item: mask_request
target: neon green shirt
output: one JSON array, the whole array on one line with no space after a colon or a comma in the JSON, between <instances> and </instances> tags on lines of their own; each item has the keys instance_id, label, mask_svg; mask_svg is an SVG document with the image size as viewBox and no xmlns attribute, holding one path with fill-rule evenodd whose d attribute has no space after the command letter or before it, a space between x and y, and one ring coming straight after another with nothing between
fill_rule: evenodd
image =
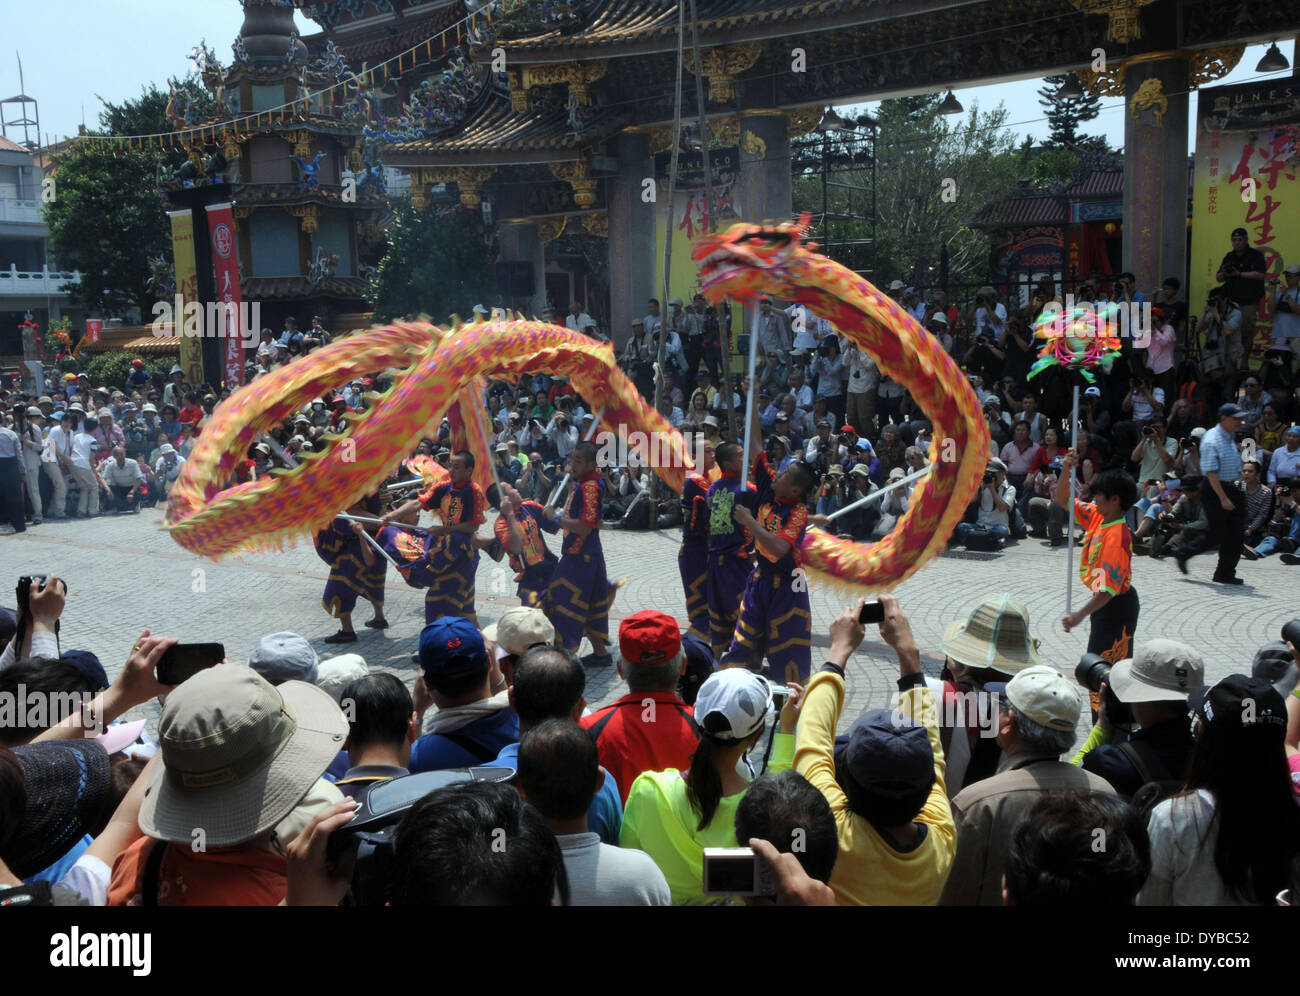
<instances>
[{"instance_id":1,"label":"neon green shirt","mask_svg":"<svg viewBox=\"0 0 1300 996\"><path fill-rule=\"evenodd\" d=\"M718 902L717 898L703 895L703 849L707 847L737 847L734 825L735 813L744 791L722 798L709 825L698 831L699 814L688 800L686 782L679 770L671 768L660 772L643 772L633 783L625 805L619 843L622 847L639 849L650 855L667 879L674 905L702 905ZM794 735L777 733L768 769L770 774L790 769L794 748Z\"/></svg>"}]
</instances>

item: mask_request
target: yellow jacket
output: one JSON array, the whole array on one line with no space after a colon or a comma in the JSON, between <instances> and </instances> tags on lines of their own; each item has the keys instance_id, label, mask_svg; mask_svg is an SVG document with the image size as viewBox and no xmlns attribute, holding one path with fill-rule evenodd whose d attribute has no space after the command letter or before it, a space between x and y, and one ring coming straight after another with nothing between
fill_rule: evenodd
<instances>
[{"instance_id":1,"label":"yellow jacket","mask_svg":"<svg viewBox=\"0 0 1300 996\"><path fill-rule=\"evenodd\" d=\"M912 852L899 852L883 838L869 822L849 809L847 797L836 781L834 759L835 733L844 698L844 680L832 672L820 672L813 677L806 691L796 733L794 769L810 781L827 798L838 824L839 854L830 883L841 905L934 905L938 901L952 865L956 847L956 830L944 783L945 766L933 693L923 685L901 693L898 710L926 726L934 756L936 778L926 803L914 820L928 826L926 837Z\"/></svg>"}]
</instances>

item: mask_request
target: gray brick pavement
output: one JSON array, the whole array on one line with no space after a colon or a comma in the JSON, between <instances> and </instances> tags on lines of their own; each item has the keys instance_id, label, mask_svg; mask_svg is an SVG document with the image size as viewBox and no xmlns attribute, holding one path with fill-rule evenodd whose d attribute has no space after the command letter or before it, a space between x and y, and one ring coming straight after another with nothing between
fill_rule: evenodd
<instances>
[{"instance_id":1,"label":"gray brick pavement","mask_svg":"<svg viewBox=\"0 0 1300 996\"><path fill-rule=\"evenodd\" d=\"M100 655L112 676L143 629L195 642L222 641L232 661L243 661L262 634L293 630L310 639L323 657L352 651L410 681L416 672L410 661L423 622L423 591L405 587L390 570L386 611L393 625L382 633L360 627L369 609L357 610L358 643L339 648L320 642L337 628L319 606L327 571L306 539L289 549L210 561L182 549L161 528L161 512L148 509L136 516L107 517L87 522L49 522L18 536L0 537L0 582L6 589L22 572L55 571L68 580L70 595L62 633L63 646L88 648ZM1138 640L1159 636L1184 640L1203 651L1210 681L1248 667L1255 647L1278 636L1283 622L1300 614L1300 568L1285 567L1275 558L1239 566L1249 584L1233 590L1209 583L1215 559L1207 554L1191 561L1192 575L1184 578L1171 562L1135 558L1135 581L1142 603ZM1066 554L1028 539L999 554L952 553L942 556L897 589L931 673L943 662L939 644L948 622L963 616L983 594L1007 591L1027 605L1046 660L1070 671L1087 645L1086 627L1067 634L1062 631ZM684 619L685 603L677 573L678 532L607 532L602 537L611 578L628 578L613 607L610 635L615 635L619 618L653 607ZM862 710L887 705L896 671L893 657L872 633L849 667L846 724ZM483 557L477 577L480 624L485 625L515 603L509 568ZM846 600L814 578L809 582L814 624L814 665L827 645L828 625ZM614 700L626 690L613 668L590 671L587 698L594 705ZM1081 586L1075 584L1075 607L1083 602Z\"/></svg>"}]
</instances>

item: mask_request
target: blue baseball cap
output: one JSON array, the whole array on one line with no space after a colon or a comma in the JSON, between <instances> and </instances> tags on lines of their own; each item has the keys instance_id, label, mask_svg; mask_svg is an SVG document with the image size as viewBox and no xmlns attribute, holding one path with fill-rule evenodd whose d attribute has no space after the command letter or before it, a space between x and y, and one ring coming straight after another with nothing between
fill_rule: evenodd
<instances>
[{"instance_id":1,"label":"blue baseball cap","mask_svg":"<svg viewBox=\"0 0 1300 996\"><path fill-rule=\"evenodd\" d=\"M61 657L62 661L75 667L100 690L110 688L110 681L100 660L93 652L86 650L70 649L62 652Z\"/></svg>"},{"instance_id":2,"label":"blue baseball cap","mask_svg":"<svg viewBox=\"0 0 1300 996\"><path fill-rule=\"evenodd\" d=\"M421 633L419 643L419 664L426 678L437 675L454 675L472 671L485 665L487 658L485 642L477 627L466 618L443 616L426 625Z\"/></svg>"},{"instance_id":3,"label":"blue baseball cap","mask_svg":"<svg viewBox=\"0 0 1300 996\"><path fill-rule=\"evenodd\" d=\"M1225 417L1244 418L1246 414L1245 410L1241 409L1236 403L1226 403L1220 407L1218 413L1220 418Z\"/></svg>"},{"instance_id":4,"label":"blue baseball cap","mask_svg":"<svg viewBox=\"0 0 1300 996\"><path fill-rule=\"evenodd\" d=\"M850 732L843 756L844 767L848 775L859 787L876 795L894 798L904 798L930 788L934 780L934 756L926 727L908 716L896 711L880 709L869 711L858 718Z\"/></svg>"}]
</instances>

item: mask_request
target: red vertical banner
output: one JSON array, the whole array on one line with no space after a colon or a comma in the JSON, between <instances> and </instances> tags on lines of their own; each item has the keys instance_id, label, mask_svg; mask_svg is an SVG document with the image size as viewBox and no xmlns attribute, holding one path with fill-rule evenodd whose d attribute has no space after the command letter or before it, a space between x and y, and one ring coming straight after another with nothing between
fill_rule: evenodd
<instances>
[{"instance_id":1,"label":"red vertical banner","mask_svg":"<svg viewBox=\"0 0 1300 996\"><path fill-rule=\"evenodd\" d=\"M244 360L244 346L248 330L243 327L238 259L231 202L206 205L213 263L216 293L222 325L218 333L223 341L223 372L225 386L233 391L242 383Z\"/></svg>"},{"instance_id":2,"label":"red vertical banner","mask_svg":"<svg viewBox=\"0 0 1300 996\"><path fill-rule=\"evenodd\" d=\"M86 328L86 332L83 341L89 343L94 343L99 341L104 322L101 318L88 318L85 320Z\"/></svg>"}]
</instances>

